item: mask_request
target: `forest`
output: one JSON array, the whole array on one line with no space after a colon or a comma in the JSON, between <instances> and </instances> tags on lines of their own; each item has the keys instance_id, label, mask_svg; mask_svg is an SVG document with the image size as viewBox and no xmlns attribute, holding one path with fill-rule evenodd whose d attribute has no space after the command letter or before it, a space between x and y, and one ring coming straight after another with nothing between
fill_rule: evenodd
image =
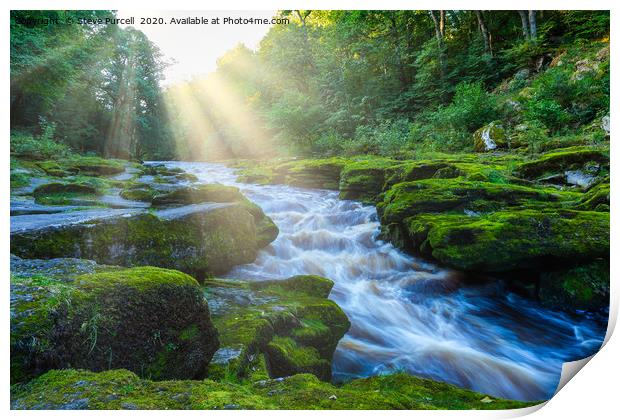
<instances>
[{"instance_id":1,"label":"forest","mask_svg":"<svg viewBox=\"0 0 620 420\"><path fill-rule=\"evenodd\" d=\"M560 52L581 62L608 39L609 12L570 11L305 11L279 11L292 23L272 27L255 52L241 44L220 58L216 72L178 85L162 87L163 70L167 64L156 47L140 31L116 26L59 25L29 27L17 24L11 26L11 124L14 148L33 139L48 140L45 145L111 157L203 159L288 155L317 156L374 154L404 157L426 152L471 151L471 134L484 125L497 119L512 129L526 124L531 128L514 132L515 140L535 146L555 137L569 141L572 135L597 136L584 128L609 112L609 61L604 58L596 72L583 72L583 77L571 78L571 68L554 66L553 60ZM12 19L110 16L114 12L52 11L15 12Z\"/></svg>"},{"instance_id":2,"label":"forest","mask_svg":"<svg viewBox=\"0 0 620 420\"><path fill-rule=\"evenodd\" d=\"M146 34L130 26L95 23L123 17L114 11L11 11L10 54L10 387L11 409L310 409L507 410L539 405L556 395L564 363L594 355L602 347L610 315L610 11L490 10L280 10L255 49L240 43L217 59L214 69L171 84L165 77L174 64ZM191 45L202 58L216 44L171 36L176 45Z\"/></svg>"}]
</instances>

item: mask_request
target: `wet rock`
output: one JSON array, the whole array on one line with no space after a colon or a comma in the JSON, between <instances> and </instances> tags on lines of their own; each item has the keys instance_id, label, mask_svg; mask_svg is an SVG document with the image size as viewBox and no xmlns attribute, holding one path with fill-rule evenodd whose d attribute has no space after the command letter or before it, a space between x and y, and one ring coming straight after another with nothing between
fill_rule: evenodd
<instances>
[{"instance_id":1,"label":"wet rock","mask_svg":"<svg viewBox=\"0 0 620 420\"><path fill-rule=\"evenodd\" d=\"M211 321L208 305L196 280L181 272L151 267L124 269L117 267L92 267L92 262L78 263L72 260L56 260L45 270L35 270L44 263L37 261L23 269L27 263L22 260L14 263L17 268L11 279L12 300L11 305L11 382L19 382L51 369L74 367L98 371L117 368L127 368L140 375L155 379L177 379L201 377L219 344L216 331ZM89 387L89 383L76 381L72 387Z\"/></svg>"},{"instance_id":2,"label":"wet rock","mask_svg":"<svg viewBox=\"0 0 620 420\"><path fill-rule=\"evenodd\" d=\"M313 373L325 381L331 378L331 361L338 342L349 328L350 324L344 312L333 302L326 299L333 285L333 281L317 276L296 276L289 279L247 282L224 280L210 280L206 282L207 294L212 311L214 323L221 334L222 351L209 368L209 377L217 378L225 372L234 372L239 377L249 377L255 380L270 377L288 376L297 373ZM246 296L248 301L240 302L236 296Z\"/></svg>"},{"instance_id":3,"label":"wet rock","mask_svg":"<svg viewBox=\"0 0 620 420\"><path fill-rule=\"evenodd\" d=\"M487 214L478 218L449 214L423 214L406 219L402 233L417 252L430 256L444 264L465 271L502 272L525 268L536 269L553 265L572 264L576 261L587 261L598 258L605 258L609 252L609 215L605 213L562 210L520 210L514 209Z\"/></svg>"},{"instance_id":4,"label":"wet rock","mask_svg":"<svg viewBox=\"0 0 620 420\"><path fill-rule=\"evenodd\" d=\"M537 159L518 165L515 170L518 176L525 178L530 179L542 176L547 173L557 173L562 171L579 169L589 162L601 164L609 164L609 154L608 150L597 148L577 146L563 149L558 149L542 155Z\"/></svg>"},{"instance_id":5,"label":"wet rock","mask_svg":"<svg viewBox=\"0 0 620 420\"><path fill-rule=\"evenodd\" d=\"M539 288L539 297L542 303L548 306L568 310L596 310L607 307L610 303L610 271L609 260L603 259L568 269L542 273Z\"/></svg>"},{"instance_id":6,"label":"wet rock","mask_svg":"<svg viewBox=\"0 0 620 420\"><path fill-rule=\"evenodd\" d=\"M265 239L257 228L254 217L243 205L237 204L224 205L214 204L175 209L155 214L141 212L125 213L129 216L106 216L111 210L104 212L103 218L90 218L84 221L79 218L73 223L56 226L44 226L26 230L13 231L11 237L11 251L17 255L26 258L52 258L71 257L91 259L103 264L130 266L151 265L180 270L202 278L208 273L224 273L234 265L253 262L260 246L274 235Z\"/></svg>"},{"instance_id":7,"label":"wet rock","mask_svg":"<svg viewBox=\"0 0 620 420\"><path fill-rule=\"evenodd\" d=\"M501 124L497 122L492 122L487 125L477 130L473 135L473 142L474 150L478 152L485 152L504 147L507 142L505 130Z\"/></svg>"}]
</instances>

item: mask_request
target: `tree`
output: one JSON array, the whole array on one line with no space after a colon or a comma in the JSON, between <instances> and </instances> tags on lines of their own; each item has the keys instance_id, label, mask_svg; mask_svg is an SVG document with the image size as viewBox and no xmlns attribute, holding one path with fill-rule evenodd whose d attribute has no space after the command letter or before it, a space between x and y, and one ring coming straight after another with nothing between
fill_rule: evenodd
<instances>
[{"instance_id":1,"label":"tree","mask_svg":"<svg viewBox=\"0 0 620 420\"><path fill-rule=\"evenodd\" d=\"M529 10L528 13L529 21L530 37L532 41L536 42L537 38L537 28L536 15L536 11L534 10Z\"/></svg>"}]
</instances>

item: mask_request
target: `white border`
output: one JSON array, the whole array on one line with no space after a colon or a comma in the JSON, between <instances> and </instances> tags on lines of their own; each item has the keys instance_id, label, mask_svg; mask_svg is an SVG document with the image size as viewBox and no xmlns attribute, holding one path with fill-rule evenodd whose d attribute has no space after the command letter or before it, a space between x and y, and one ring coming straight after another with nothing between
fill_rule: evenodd
<instances>
[{"instance_id":1,"label":"white border","mask_svg":"<svg viewBox=\"0 0 620 420\"><path fill-rule=\"evenodd\" d=\"M124 0L84 0L79 2L71 1L10 0L2 2L2 59L3 99L0 118L2 122L3 146L0 185L2 213L0 221L0 233L4 239L0 244L0 276L3 280L1 304L5 315L2 319L2 378L5 384L2 388L2 408L8 411L9 403L9 307L8 285L9 273L8 263L9 249L9 140L9 9L115 9L174 10L258 10L303 8L314 9L460 9L505 10L528 9L548 10L559 9L599 9L612 10L612 33L616 34L617 24L616 14L619 2L592 0L581 2L574 0L551 0L498 2L487 0L483 1L427 0L412 1L402 0L328 0L303 1L299 0L231 0L209 3L197 0L151 0L147 2ZM524 415L533 411L530 418L543 419L605 419L617 416L618 384L620 345L617 338L608 340L617 318L618 302L618 279L619 265L611 258L612 297L607 344L583 369L575 380L569 381L563 389L542 408L495 412L474 411L468 412L389 411L343 412L331 411L309 412L264 411L258 412L174 412L173 416L221 418L288 419L292 416L302 419L315 417L343 419L343 417L368 418L388 416L394 418L506 418ZM92 418L107 418L111 414L118 418L136 417L163 418L171 415L160 411L136 412L121 411L117 412L28 412L10 411L9 415L16 418L74 418L85 416ZM615 126L618 99L617 90L618 47L611 43L612 95L611 106L612 125ZM615 192L615 182L612 177L612 204L611 255L618 255L616 217L618 202ZM611 153L613 162L618 161L616 147L612 146Z\"/></svg>"}]
</instances>

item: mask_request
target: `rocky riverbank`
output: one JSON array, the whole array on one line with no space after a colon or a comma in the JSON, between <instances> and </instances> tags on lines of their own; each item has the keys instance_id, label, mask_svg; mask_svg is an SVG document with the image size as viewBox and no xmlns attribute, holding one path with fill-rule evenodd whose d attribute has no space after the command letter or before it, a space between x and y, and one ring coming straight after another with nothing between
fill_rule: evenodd
<instances>
[{"instance_id":1,"label":"rocky riverbank","mask_svg":"<svg viewBox=\"0 0 620 420\"><path fill-rule=\"evenodd\" d=\"M412 161L400 161L378 157L338 158L261 163L239 162L239 179L244 182L277 183L314 188L339 189L341 198L360 200L376 205L380 217L383 237L405 251L468 273L475 277L502 278L522 292L548 306L571 310L600 310L609 305L609 145L601 144L551 149L539 154L517 149L480 154L467 154Z\"/></svg>"},{"instance_id":2,"label":"rocky riverbank","mask_svg":"<svg viewBox=\"0 0 620 420\"><path fill-rule=\"evenodd\" d=\"M316 275L259 281L228 280L212 277L238 264L253 261L259 249L276 239L279 230L260 208L244 197L238 189L217 184L201 184L190 174L158 165L145 165L74 156L68 161L51 162L21 159L12 161L11 284L11 401L15 409L142 408L490 408L515 408L533 404L504 400L434 381L398 374L353 381L340 386L330 384L332 360L337 344L350 327L350 321L339 306L328 298L334 282Z\"/></svg>"}]
</instances>

